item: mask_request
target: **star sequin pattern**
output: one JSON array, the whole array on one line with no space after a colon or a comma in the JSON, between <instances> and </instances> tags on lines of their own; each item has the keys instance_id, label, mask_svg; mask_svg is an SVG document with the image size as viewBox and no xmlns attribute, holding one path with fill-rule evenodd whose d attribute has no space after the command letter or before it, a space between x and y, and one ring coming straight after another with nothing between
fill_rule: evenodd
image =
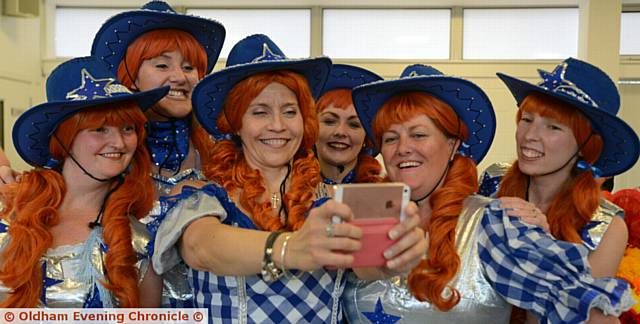
<instances>
[{"instance_id":1,"label":"star sequin pattern","mask_svg":"<svg viewBox=\"0 0 640 324\"><path fill-rule=\"evenodd\" d=\"M262 55L252 60L252 62L270 61L277 60L281 60L284 58L280 55L276 54L269 48L268 44L264 43L263 44Z\"/></svg>"},{"instance_id":2,"label":"star sequin pattern","mask_svg":"<svg viewBox=\"0 0 640 324\"><path fill-rule=\"evenodd\" d=\"M573 84L565 80L565 75L566 69L568 65L565 63L559 65L550 73L546 71L539 70L540 77L544 80L538 85L545 88L549 90L553 90L563 84L573 85Z\"/></svg>"},{"instance_id":3,"label":"star sequin pattern","mask_svg":"<svg viewBox=\"0 0 640 324\"><path fill-rule=\"evenodd\" d=\"M106 78L98 79L92 76L86 69L81 69L81 85L77 88L67 93L66 99L71 100L87 100L111 97L115 93L131 93L127 88L119 84L112 84L116 80L113 78Z\"/></svg>"},{"instance_id":4,"label":"star sequin pattern","mask_svg":"<svg viewBox=\"0 0 640 324\"><path fill-rule=\"evenodd\" d=\"M598 104L585 92L570 81L565 79L565 75L568 64L565 62L556 67L551 73L541 70L538 71L543 81L537 85L543 88L555 92L561 92L567 95L569 95L584 103L588 104L594 107L598 107Z\"/></svg>"},{"instance_id":5,"label":"star sequin pattern","mask_svg":"<svg viewBox=\"0 0 640 324\"><path fill-rule=\"evenodd\" d=\"M371 323L376 324L391 324L395 323L401 319L401 317L392 315L385 313L381 302L380 298L378 298L374 312L361 312Z\"/></svg>"}]
</instances>

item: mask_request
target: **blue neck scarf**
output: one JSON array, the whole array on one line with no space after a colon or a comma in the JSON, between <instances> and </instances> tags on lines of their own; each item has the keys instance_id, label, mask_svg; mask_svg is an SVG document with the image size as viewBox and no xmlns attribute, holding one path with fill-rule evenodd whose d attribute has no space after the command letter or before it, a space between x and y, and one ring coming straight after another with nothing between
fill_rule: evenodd
<instances>
[{"instance_id":1,"label":"blue neck scarf","mask_svg":"<svg viewBox=\"0 0 640 324\"><path fill-rule=\"evenodd\" d=\"M191 116L185 118L166 121L148 121L146 143L151 155L153 163L161 170L166 169L178 173L183 163L186 159L189 151L189 143L191 124L190 126Z\"/></svg>"},{"instance_id":2,"label":"blue neck scarf","mask_svg":"<svg viewBox=\"0 0 640 324\"><path fill-rule=\"evenodd\" d=\"M355 166L350 172L348 172L342 180L342 184L354 183L355 181L356 174L355 173L355 168L356 170ZM332 185L337 184L337 183L330 179L325 177L326 176L322 175L323 181L325 184Z\"/></svg>"}]
</instances>

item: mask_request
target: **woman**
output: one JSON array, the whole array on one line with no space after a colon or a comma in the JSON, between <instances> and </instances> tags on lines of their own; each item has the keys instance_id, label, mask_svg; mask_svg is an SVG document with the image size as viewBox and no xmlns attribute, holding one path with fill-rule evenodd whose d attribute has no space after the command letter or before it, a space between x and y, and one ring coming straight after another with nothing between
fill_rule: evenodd
<instances>
[{"instance_id":1,"label":"woman","mask_svg":"<svg viewBox=\"0 0 640 324\"><path fill-rule=\"evenodd\" d=\"M180 254L190 268L190 277L197 306L209 308L210 322L228 323L236 321L289 323L308 322L336 323L341 320L340 300L344 283L343 271L353 260L353 256L345 252L359 250L362 231L351 224L331 224L332 215L348 220L352 217L347 206L331 201L311 210L312 205L320 205L323 195L319 167L312 151L318 132L312 94L318 94L325 82L331 66L329 58L289 60L266 35L252 35L238 42L230 52L226 68L205 78L194 90L195 113L202 125L212 134L226 139L217 143L213 153L213 161L205 173L212 182L198 189L188 186L166 203L175 206L159 230L158 250L154 257L154 268L161 272L171 267L177 241ZM411 208L407 210L409 218L391 230L398 242L387 251L387 265L379 269L364 269L361 273L372 277L386 272L405 271L415 265L426 248L424 235L417 227L417 216Z\"/></svg>"},{"instance_id":2,"label":"woman","mask_svg":"<svg viewBox=\"0 0 640 324\"><path fill-rule=\"evenodd\" d=\"M531 258L521 272L516 263L509 269L495 270L495 263L500 264L496 251L503 253L503 259L515 258L521 255L506 249L513 245L522 249L531 245L529 236L513 237L497 232L497 229L516 227L518 234L536 236L517 219L511 219L489 199L472 194L477 190L477 176L476 165L487 153L495 133L495 118L491 103L483 91L473 83L454 77L445 76L433 68L420 65L406 67L400 79L375 83L354 89L354 104L367 133L382 153L389 178L393 181L405 182L411 188L412 198L418 205L422 228L429 234L429 247L427 257L408 276L369 283L356 281L345 289L345 310L350 323L380 320L392 322L463 323L508 323L511 307L502 297L504 292L495 285L510 270L520 275L524 272L544 269L555 275L561 272L555 268L567 266L572 269L585 265L586 259L557 261L532 248L526 251ZM576 270L555 281L540 275L525 273L526 282L499 282L510 292L519 292L536 283L541 287L522 300L534 301L534 308L549 302L560 305L557 309L537 309L547 318L564 321L572 318L571 301L564 300L558 288L572 284L604 300L612 289L601 287L616 280L597 282L571 282L571 275L587 277L589 272ZM550 239L542 236L535 240L551 251L560 253L569 247L558 246ZM611 311L619 311L615 295L609 304L604 302L596 306ZM541 266L535 263L537 255L542 260L553 260ZM497 228L493 236L484 235L488 228ZM557 267L549 270L549 264Z\"/></svg>"},{"instance_id":3,"label":"woman","mask_svg":"<svg viewBox=\"0 0 640 324\"><path fill-rule=\"evenodd\" d=\"M315 147L324 183L328 184L362 182L381 182L380 172L382 168L375 157L378 153L371 144L365 142L365 134L352 102L351 96L353 88L368 83L382 80L381 77L367 70L355 66L339 64L334 64L329 77L316 104L319 122L319 135Z\"/></svg>"},{"instance_id":4,"label":"woman","mask_svg":"<svg viewBox=\"0 0 640 324\"><path fill-rule=\"evenodd\" d=\"M164 1L151 1L138 10L123 12L107 20L95 36L91 53L101 58L124 85L133 91L142 91L161 86L171 86L170 93L145 113L148 119L146 144L151 154L153 165L151 176L155 185L157 197L169 194L174 186L184 181L202 179L201 162L205 162L210 150L213 144L212 140L192 116L191 95L196 83L213 69L223 44L225 33L224 27L216 21L177 13ZM163 305L167 307L191 307L192 299L186 279L186 268L179 264L175 269L165 274ZM154 236L166 212L159 209L157 204L149 216L142 220Z\"/></svg>"},{"instance_id":5,"label":"woman","mask_svg":"<svg viewBox=\"0 0 640 324\"><path fill-rule=\"evenodd\" d=\"M542 82L537 86L503 74L497 74L507 85L518 103L516 142L518 158L512 165L503 163L490 166L483 177L482 194L489 195L494 193L502 200L502 207L513 209L529 219L546 217L548 224L546 228L556 239L583 244L589 248L589 260L594 278L615 276L626 245L628 236L622 210L601 197L600 188L595 178L614 176L631 168L638 158L639 147L637 135L624 121L615 116L619 109L620 99L615 85L605 73L589 63L569 58L556 67L552 73L541 71ZM527 319L533 322L533 315L529 312Z\"/></svg>"},{"instance_id":6,"label":"woman","mask_svg":"<svg viewBox=\"0 0 640 324\"><path fill-rule=\"evenodd\" d=\"M145 246L150 239L143 225L136 220L149 212L153 202L152 183L146 175L150 169L148 153L143 143L145 118L141 110L153 105L167 93L168 87L133 94L125 87L118 83L102 63L93 57L73 59L58 66L47 79L47 102L31 108L19 117L13 128L14 145L21 158L37 168L22 175L21 182L2 187L2 195L6 205L2 213L2 227L0 237L2 249L0 277L3 298L0 307L59 307L68 308L91 307L158 307L160 300L161 281L149 266Z\"/></svg>"}]
</instances>

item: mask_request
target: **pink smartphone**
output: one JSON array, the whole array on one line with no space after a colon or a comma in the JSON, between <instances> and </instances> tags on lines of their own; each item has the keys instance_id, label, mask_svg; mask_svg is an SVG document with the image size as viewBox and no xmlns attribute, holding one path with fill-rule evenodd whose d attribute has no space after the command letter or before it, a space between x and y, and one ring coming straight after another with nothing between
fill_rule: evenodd
<instances>
[{"instance_id":1,"label":"pink smartphone","mask_svg":"<svg viewBox=\"0 0 640 324\"><path fill-rule=\"evenodd\" d=\"M335 185L333 189L335 200L347 204L351 209L355 217L350 223L361 227L363 231L362 249L354 253L354 261L351 268L366 267L376 267L383 266L386 261L382 253L396 241L388 237L388 231L405 218L404 211L410 199L410 190L408 186L402 183L380 183L376 184L353 184ZM340 218L334 217L333 222L339 222Z\"/></svg>"}]
</instances>

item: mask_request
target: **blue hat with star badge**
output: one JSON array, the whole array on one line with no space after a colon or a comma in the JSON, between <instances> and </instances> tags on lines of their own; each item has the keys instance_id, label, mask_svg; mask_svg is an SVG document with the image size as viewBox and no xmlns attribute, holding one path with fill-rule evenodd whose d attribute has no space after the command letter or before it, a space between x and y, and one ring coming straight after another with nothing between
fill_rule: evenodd
<instances>
[{"instance_id":1,"label":"blue hat with star badge","mask_svg":"<svg viewBox=\"0 0 640 324\"><path fill-rule=\"evenodd\" d=\"M533 84L501 73L497 73L498 77L505 83L515 98L519 107L526 97L533 92L541 93L570 104L582 112L591 122L594 131L602 137L603 143L602 151L598 159L593 165L596 169L594 175L605 177L616 175L624 172L633 166L639 158L640 146L638 136L630 126L616 115L620 107L620 97L615 84L604 71L586 62L573 58L568 58L558 65L551 73L539 70L542 81L537 84Z\"/></svg>"},{"instance_id":2,"label":"blue hat with star badge","mask_svg":"<svg viewBox=\"0 0 640 324\"><path fill-rule=\"evenodd\" d=\"M224 134L216 127L217 120L221 113L226 97L236 84L246 78L259 73L280 70L289 70L301 74L307 81L313 97L318 98L327 80L332 64L331 60L327 57L296 59L287 58L280 48L267 36L262 34L254 34L239 41L230 51L225 69L213 73L207 76L197 84L193 91L192 98L192 104L195 115L202 126L218 140L226 138L228 134Z\"/></svg>"},{"instance_id":3,"label":"blue hat with star badge","mask_svg":"<svg viewBox=\"0 0 640 324\"><path fill-rule=\"evenodd\" d=\"M415 64L405 68L399 79L380 81L357 87L353 91L353 102L359 117L371 141L375 143L376 139L372 131L372 124L377 112L387 100L396 95L409 92L426 92L451 106L461 121L465 123L469 131L468 137L462 144L458 150L459 153L472 159L477 163L481 161L489 150L495 134L496 126L495 114L491 102L482 89L470 81L457 77L443 75L440 71L430 66Z\"/></svg>"},{"instance_id":4,"label":"blue hat with star badge","mask_svg":"<svg viewBox=\"0 0 640 324\"><path fill-rule=\"evenodd\" d=\"M211 72L216 63L222 48L226 33L225 29L221 23L211 19L178 13L164 1L150 1L138 10L126 11L109 18L95 35L91 51L92 55L104 60L113 74L117 75L118 66L123 58L128 47L133 41L146 32L161 29L176 29L188 32L201 44L206 53L207 59L207 69L205 75Z\"/></svg>"},{"instance_id":5,"label":"blue hat with star badge","mask_svg":"<svg viewBox=\"0 0 640 324\"><path fill-rule=\"evenodd\" d=\"M142 92L133 93L125 86L119 83L102 61L94 57L81 57L64 62L52 71L46 83L47 102L32 107L19 116L13 127L13 140L17 153L28 163L34 166L44 167L51 157L49 149L50 139L59 124L79 111L98 105L128 101L134 101L141 109L146 110L166 95L170 88L169 86Z\"/></svg>"}]
</instances>

